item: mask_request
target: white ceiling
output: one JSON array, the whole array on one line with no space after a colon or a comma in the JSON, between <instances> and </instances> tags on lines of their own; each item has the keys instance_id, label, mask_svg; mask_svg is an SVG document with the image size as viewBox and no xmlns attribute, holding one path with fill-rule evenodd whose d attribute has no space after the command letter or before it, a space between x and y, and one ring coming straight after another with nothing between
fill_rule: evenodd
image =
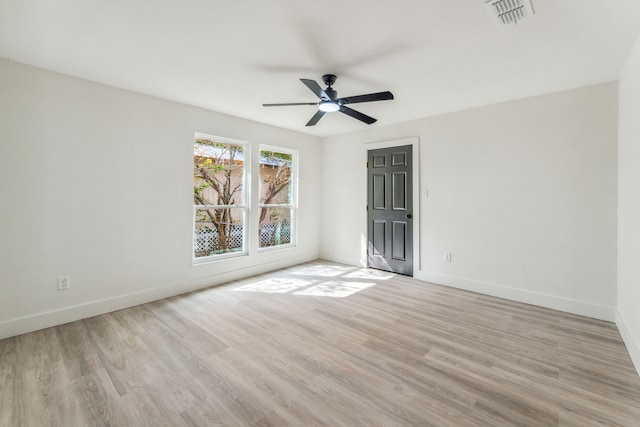
<instances>
[{"instance_id":1,"label":"white ceiling","mask_svg":"<svg viewBox=\"0 0 640 427\"><path fill-rule=\"evenodd\" d=\"M0 0L0 57L123 88L311 134L325 136L364 129L368 126L339 113L328 114L314 127L304 127L317 107L305 106L263 108L262 103L313 102L318 99L297 79L310 78L321 82L321 74L332 73L339 75L335 87L341 97L388 90L394 92L395 100L352 106L378 119L377 126L618 79L631 47L640 32L640 0L532 0L535 15L515 26L498 27L486 11L483 0L315 0Z\"/></svg>"}]
</instances>

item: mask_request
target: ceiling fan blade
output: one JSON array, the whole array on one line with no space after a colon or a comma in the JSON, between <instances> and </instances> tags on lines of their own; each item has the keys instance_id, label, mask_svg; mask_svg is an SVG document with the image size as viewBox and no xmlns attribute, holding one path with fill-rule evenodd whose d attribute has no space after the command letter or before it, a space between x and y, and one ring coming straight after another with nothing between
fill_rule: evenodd
<instances>
[{"instance_id":1,"label":"ceiling fan blade","mask_svg":"<svg viewBox=\"0 0 640 427\"><path fill-rule=\"evenodd\" d=\"M316 81L308 79L299 79L317 96L321 99L325 99L329 100L330 98Z\"/></svg>"},{"instance_id":2,"label":"ceiling fan blade","mask_svg":"<svg viewBox=\"0 0 640 427\"><path fill-rule=\"evenodd\" d=\"M362 113L345 106L341 106L339 111L354 118L363 122L370 125L371 124L377 121L377 119L373 118Z\"/></svg>"},{"instance_id":3,"label":"ceiling fan blade","mask_svg":"<svg viewBox=\"0 0 640 427\"><path fill-rule=\"evenodd\" d=\"M316 103L287 103L263 104L261 105L265 107L282 106L289 106L308 105L318 105L317 101Z\"/></svg>"},{"instance_id":4,"label":"ceiling fan blade","mask_svg":"<svg viewBox=\"0 0 640 427\"><path fill-rule=\"evenodd\" d=\"M393 94L388 91L384 91L386 92L381 92L362 95L341 98L337 101L343 104L348 104L368 102L388 100L393 100L394 98Z\"/></svg>"},{"instance_id":5,"label":"ceiling fan blade","mask_svg":"<svg viewBox=\"0 0 640 427\"><path fill-rule=\"evenodd\" d=\"M325 113L324 111L318 110L315 114L309 121L306 125L307 126L313 126L322 118Z\"/></svg>"}]
</instances>

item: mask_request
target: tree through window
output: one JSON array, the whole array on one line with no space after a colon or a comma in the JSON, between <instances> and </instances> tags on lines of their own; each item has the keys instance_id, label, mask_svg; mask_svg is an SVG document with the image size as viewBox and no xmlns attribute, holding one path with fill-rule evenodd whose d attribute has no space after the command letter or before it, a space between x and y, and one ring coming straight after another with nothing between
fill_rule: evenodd
<instances>
[{"instance_id":1,"label":"tree through window","mask_svg":"<svg viewBox=\"0 0 640 427\"><path fill-rule=\"evenodd\" d=\"M247 151L244 143L196 134L194 145L194 213L195 217L194 238L194 257L199 258L230 253L246 252L246 231L247 214L246 169L245 164Z\"/></svg>"},{"instance_id":2,"label":"tree through window","mask_svg":"<svg viewBox=\"0 0 640 427\"><path fill-rule=\"evenodd\" d=\"M294 152L277 148L261 146L260 155L260 188L259 247L262 248L293 244L295 227L295 178L296 156Z\"/></svg>"}]
</instances>

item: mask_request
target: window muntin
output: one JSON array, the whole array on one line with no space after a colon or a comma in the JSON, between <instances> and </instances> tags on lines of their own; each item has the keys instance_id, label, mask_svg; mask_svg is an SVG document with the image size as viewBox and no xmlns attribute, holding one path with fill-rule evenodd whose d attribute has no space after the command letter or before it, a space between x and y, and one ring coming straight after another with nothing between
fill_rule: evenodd
<instances>
[{"instance_id":1,"label":"window muntin","mask_svg":"<svg viewBox=\"0 0 640 427\"><path fill-rule=\"evenodd\" d=\"M194 227L193 256L195 260L202 260L229 254L243 254L247 252L247 240L246 227L248 215L247 168L249 152L247 143L196 133L194 144Z\"/></svg>"},{"instance_id":2,"label":"window muntin","mask_svg":"<svg viewBox=\"0 0 640 427\"><path fill-rule=\"evenodd\" d=\"M296 182L297 154L296 152L275 147L260 146L259 171L259 248L270 248L286 246L295 244L296 196L295 188Z\"/></svg>"}]
</instances>

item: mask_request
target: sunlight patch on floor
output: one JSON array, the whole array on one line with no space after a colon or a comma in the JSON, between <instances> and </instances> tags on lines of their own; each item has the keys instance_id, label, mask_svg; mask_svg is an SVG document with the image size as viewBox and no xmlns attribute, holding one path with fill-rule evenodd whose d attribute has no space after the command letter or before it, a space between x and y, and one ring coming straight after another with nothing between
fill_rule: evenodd
<instances>
[{"instance_id":1,"label":"sunlight patch on floor","mask_svg":"<svg viewBox=\"0 0 640 427\"><path fill-rule=\"evenodd\" d=\"M315 283L314 281L301 279L283 278L272 278L253 283L233 289L235 291L257 292L266 293L287 293Z\"/></svg>"},{"instance_id":2,"label":"sunlight patch on floor","mask_svg":"<svg viewBox=\"0 0 640 427\"><path fill-rule=\"evenodd\" d=\"M297 269L293 268L284 276L265 279L254 282L244 282L232 291L280 294L290 293L301 296L315 296L345 298L394 277L395 274L379 270L352 266L307 264Z\"/></svg>"},{"instance_id":3,"label":"sunlight patch on floor","mask_svg":"<svg viewBox=\"0 0 640 427\"><path fill-rule=\"evenodd\" d=\"M328 281L293 293L296 295L309 295L314 296L337 297L341 298L346 297L370 287L375 285L375 283L335 281Z\"/></svg>"},{"instance_id":4,"label":"sunlight patch on floor","mask_svg":"<svg viewBox=\"0 0 640 427\"><path fill-rule=\"evenodd\" d=\"M359 270L352 272L343 276L346 278L355 278L359 279L380 280L387 280L392 278L394 276L390 273L378 270L368 269L359 269Z\"/></svg>"},{"instance_id":5,"label":"sunlight patch on floor","mask_svg":"<svg viewBox=\"0 0 640 427\"><path fill-rule=\"evenodd\" d=\"M343 266L323 265L318 265L304 268L299 270L292 271L292 274L299 275L317 276L328 277L332 277L342 275L348 272L352 271L358 267Z\"/></svg>"}]
</instances>

